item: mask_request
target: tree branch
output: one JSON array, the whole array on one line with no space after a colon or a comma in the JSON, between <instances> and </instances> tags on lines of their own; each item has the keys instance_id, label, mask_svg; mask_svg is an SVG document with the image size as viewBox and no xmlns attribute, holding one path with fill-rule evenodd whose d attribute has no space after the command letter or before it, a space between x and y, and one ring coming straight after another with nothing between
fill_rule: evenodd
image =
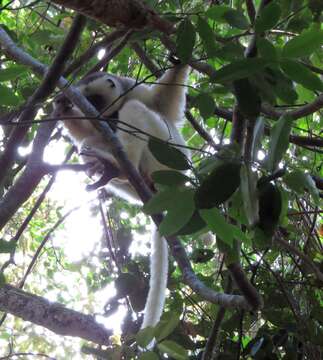
<instances>
[{"instance_id":1,"label":"tree branch","mask_svg":"<svg viewBox=\"0 0 323 360\"><path fill-rule=\"evenodd\" d=\"M111 335L111 331L104 328L102 325L98 324L92 316L83 314L79 312L66 308L62 304L49 302L48 300L8 285L4 285L0 290L0 311L9 313L22 319L44 327L60 335L79 337L97 344L109 345L108 339Z\"/></svg>"},{"instance_id":2,"label":"tree branch","mask_svg":"<svg viewBox=\"0 0 323 360\"><path fill-rule=\"evenodd\" d=\"M28 160L24 172L7 192L0 201L0 230L7 223L23 203L28 200L28 199L45 174L44 169L42 166L42 160L43 152L50 138L52 132L56 126L56 122L50 122L40 125L33 144L33 151Z\"/></svg>"},{"instance_id":3,"label":"tree branch","mask_svg":"<svg viewBox=\"0 0 323 360\"><path fill-rule=\"evenodd\" d=\"M74 20L73 24L61 48L45 76L41 84L29 99L17 122L19 123L23 123L35 117L38 107L53 91L60 76L64 69L66 61L67 61L77 45L81 32L85 25L86 21L83 16L77 15ZM1 170L0 177L0 184L6 175L8 169L11 167L16 155L16 149L24 138L28 131L30 126L26 125L27 126L17 126L13 131L9 139L5 149L0 159L0 166ZM11 40L3 29L0 27L0 43L5 54L10 57L13 51L17 51L17 47ZM18 50L18 54L21 55L21 51Z\"/></svg>"},{"instance_id":4,"label":"tree branch","mask_svg":"<svg viewBox=\"0 0 323 360\"><path fill-rule=\"evenodd\" d=\"M124 29L120 30L116 30L107 35L103 40L98 42L92 46L67 67L63 74L64 78L68 76L77 70L88 61L97 54L100 49L105 48L106 51L108 51L112 44L127 33L127 29Z\"/></svg>"},{"instance_id":5,"label":"tree branch","mask_svg":"<svg viewBox=\"0 0 323 360\"><path fill-rule=\"evenodd\" d=\"M103 68L107 66L110 60L114 58L117 54L121 52L122 50L126 45L129 39L133 32L131 31L127 31L119 43L113 48L112 48L108 51L106 51L106 53L101 60L99 60L97 64L92 67L84 76L86 76L92 73L99 71Z\"/></svg>"},{"instance_id":6,"label":"tree branch","mask_svg":"<svg viewBox=\"0 0 323 360\"><path fill-rule=\"evenodd\" d=\"M219 336L221 326L224 319L226 313L226 309L224 307L220 307L217 314L216 318L213 324L212 329L207 341L205 349L202 356L202 360L210 360L213 358L213 354L215 354L217 349L216 348ZM228 283L226 287L226 292L230 293L232 290L232 282L230 276L228 279Z\"/></svg>"}]
</instances>

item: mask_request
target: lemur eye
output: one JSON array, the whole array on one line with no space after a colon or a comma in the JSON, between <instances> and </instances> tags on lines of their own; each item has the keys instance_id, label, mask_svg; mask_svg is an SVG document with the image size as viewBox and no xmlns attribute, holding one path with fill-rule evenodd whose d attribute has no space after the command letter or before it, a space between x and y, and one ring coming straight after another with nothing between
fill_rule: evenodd
<instances>
[{"instance_id":1,"label":"lemur eye","mask_svg":"<svg viewBox=\"0 0 323 360\"><path fill-rule=\"evenodd\" d=\"M112 81L109 77L107 80L107 81L112 89L113 88L115 87L115 83L113 81L113 79Z\"/></svg>"}]
</instances>

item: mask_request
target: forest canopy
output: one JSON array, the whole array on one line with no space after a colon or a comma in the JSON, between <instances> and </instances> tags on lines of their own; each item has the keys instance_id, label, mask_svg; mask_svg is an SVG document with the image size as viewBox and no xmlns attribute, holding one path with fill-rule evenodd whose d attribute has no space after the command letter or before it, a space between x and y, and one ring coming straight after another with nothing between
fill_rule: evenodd
<instances>
[{"instance_id":1,"label":"forest canopy","mask_svg":"<svg viewBox=\"0 0 323 360\"><path fill-rule=\"evenodd\" d=\"M323 2L319 0L193 0L87 0L28 1L2 0L0 6L0 359L204 359L299 359L320 360L323 355L323 223L322 218L323 178L323 120ZM78 81L98 71L135 79L137 84L154 85L165 72L185 64L189 65L188 84L174 84L186 88L186 109L181 130L191 157L185 156L178 145L148 135L147 147L156 159L169 169L153 172L151 187L129 160L108 123L76 88ZM79 152L53 108L53 100L62 93L84 113L82 121L90 121L106 140L117 164L144 204L133 204L112 194L108 186L92 190L94 181L86 175L88 168L80 159ZM154 225L165 238L170 252L166 303L162 317L157 326L140 330L149 284L150 232ZM141 130L119 126L136 137Z\"/></svg>"}]
</instances>

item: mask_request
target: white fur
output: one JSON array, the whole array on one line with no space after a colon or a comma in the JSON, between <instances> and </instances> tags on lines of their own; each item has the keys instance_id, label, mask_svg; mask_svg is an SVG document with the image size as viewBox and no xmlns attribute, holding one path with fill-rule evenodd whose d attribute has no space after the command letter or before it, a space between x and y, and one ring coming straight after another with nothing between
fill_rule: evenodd
<instances>
[{"instance_id":1,"label":"white fur","mask_svg":"<svg viewBox=\"0 0 323 360\"><path fill-rule=\"evenodd\" d=\"M143 84L134 87L135 80L128 78L105 74L96 78L92 81L84 81L79 87L85 96L99 94L103 96L107 105L115 103L101 112L106 116L111 115L114 111L119 110L119 126L129 131L136 131L131 127L134 127L149 135L181 145L186 144L177 126L182 122L185 108L185 87L178 84L185 85L189 68L180 66L167 71L157 84L150 86ZM164 306L167 283L168 265L168 252L166 240L160 236L156 228L152 235L150 287L145 309L142 327L155 326L160 319ZM167 167L158 162L150 152L148 148L148 136L137 132L138 137L118 129L116 133L128 157L132 163L141 173L144 177L149 178L154 171L167 169ZM117 162L111 153L108 145L90 122L83 126L83 122L73 123L66 121L65 125L80 148L92 148L99 157L104 158L118 166ZM108 187L115 194L131 202L141 202L137 194L125 178L115 178L110 181ZM87 163L96 159L83 156L83 161ZM189 158L189 150L179 148ZM127 93L122 97L118 96L125 92ZM132 126L128 128L127 124Z\"/></svg>"},{"instance_id":2,"label":"white fur","mask_svg":"<svg viewBox=\"0 0 323 360\"><path fill-rule=\"evenodd\" d=\"M142 328L150 326L155 326L158 322L162 314L166 296L168 269L168 249L166 240L160 236L158 231L156 228L152 234L150 268L150 285L144 313L144 319L142 324Z\"/></svg>"}]
</instances>

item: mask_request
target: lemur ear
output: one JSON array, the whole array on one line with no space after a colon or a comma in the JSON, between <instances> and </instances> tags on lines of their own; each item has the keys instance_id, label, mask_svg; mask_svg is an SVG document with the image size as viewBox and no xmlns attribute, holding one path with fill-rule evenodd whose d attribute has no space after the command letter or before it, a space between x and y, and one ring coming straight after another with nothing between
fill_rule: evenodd
<instances>
[{"instance_id":1,"label":"lemur ear","mask_svg":"<svg viewBox=\"0 0 323 360\"><path fill-rule=\"evenodd\" d=\"M114 82L111 78L108 78L106 81L108 82L110 87L113 88L116 86Z\"/></svg>"}]
</instances>

